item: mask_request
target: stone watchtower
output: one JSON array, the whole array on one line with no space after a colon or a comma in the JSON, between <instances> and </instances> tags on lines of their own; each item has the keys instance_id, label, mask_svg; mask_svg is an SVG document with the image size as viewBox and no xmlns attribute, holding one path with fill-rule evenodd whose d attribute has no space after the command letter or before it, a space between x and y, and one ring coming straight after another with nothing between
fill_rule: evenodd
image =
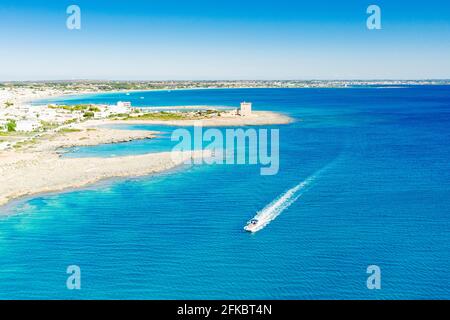
<instances>
[{"instance_id":1,"label":"stone watchtower","mask_svg":"<svg viewBox=\"0 0 450 320\"><path fill-rule=\"evenodd\" d=\"M252 111L252 103L246 102L242 102L240 105L240 109L238 110L238 114L241 116L247 116L251 115Z\"/></svg>"}]
</instances>

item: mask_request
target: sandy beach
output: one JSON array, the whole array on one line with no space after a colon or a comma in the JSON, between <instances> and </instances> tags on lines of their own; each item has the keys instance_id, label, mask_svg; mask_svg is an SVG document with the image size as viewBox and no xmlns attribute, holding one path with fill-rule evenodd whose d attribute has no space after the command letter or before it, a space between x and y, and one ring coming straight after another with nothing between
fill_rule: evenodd
<instances>
[{"instance_id":1,"label":"sandy beach","mask_svg":"<svg viewBox=\"0 0 450 320\"><path fill-rule=\"evenodd\" d=\"M98 123L110 125L111 124L161 124L175 126L190 126L199 125L207 127L233 126L249 126L272 125L288 124L294 121L292 118L284 114L267 111L253 111L251 115L243 117L238 116L228 117L216 117L203 119L189 120L141 120L137 119L133 120L103 120Z\"/></svg>"},{"instance_id":2,"label":"sandy beach","mask_svg":"<svg viewBox=\"0 0 450 320\"><path fill-rule=\"evenodd\" d=\"M132 156L109 158L83 158L71 159L63 158L58 154L57 150L64 147L92 145L104 143L114 143L140 139L153 138L156 132L119 130L101 128L91 129L87 128L82 131L58 134L52 137L43 136L37 142L19 151L15 150L0 152L0 175L2 179L0 186L0 206L14 199L35 194L58 191L85 186L107 178L138 176L147 175L171 169L183 163L187 159L204 156L201 151L187 152L169 152Z\"/></svg>"}]
</instances>

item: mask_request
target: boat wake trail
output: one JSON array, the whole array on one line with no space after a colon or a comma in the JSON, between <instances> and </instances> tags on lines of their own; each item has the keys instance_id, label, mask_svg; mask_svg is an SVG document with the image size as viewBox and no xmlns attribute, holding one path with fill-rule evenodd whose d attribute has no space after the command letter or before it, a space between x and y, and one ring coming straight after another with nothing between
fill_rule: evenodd
<instances>
[{"instance_id":1,"label":"boat wake trail","mask_svg":"<svg viewBox=\"0 0 450 320\"><path fill-rule=\"evenodd\" d=\"M287 191L283 194L270 203L255 215L253 219L257 219L258 223L252 231L252 232L256 232L266 227L269 223L275 219L285 210L297 200L312 184L330 165L327 165L306 179Z\"/></svg>"}]
</instances>

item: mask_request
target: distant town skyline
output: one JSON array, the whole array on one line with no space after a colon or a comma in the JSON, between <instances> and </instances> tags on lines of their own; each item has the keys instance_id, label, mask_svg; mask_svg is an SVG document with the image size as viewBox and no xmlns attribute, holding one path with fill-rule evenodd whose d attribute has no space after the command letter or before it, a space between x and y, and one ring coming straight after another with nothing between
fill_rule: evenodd
<instances>
[{"instance_id":1,"label":"distant town skyline","mask_svg":"<svg viewBox=\"0 0 450 320\"><path fill-rule=\"evenodd\" d=\"M378 1L364 2L352 0L341 3L334 1L239 1L214 2L202 0L169 2L160 0L148 1L131 0L126 2L91 1L83 0L74 2L41 0L37 1L26 0L19 2L3 0L0 6L0 35L4 50L0 50L0 81L73 80L268 80L394 80L450 79L450 3L437 0L423 1ZM377 5L381 10L381 30L367 29L367 19L371 16L366 12L369 5ZM81 11L81 29L67 29L67 7L77 5Z\"/></svg>"}]
</instances>

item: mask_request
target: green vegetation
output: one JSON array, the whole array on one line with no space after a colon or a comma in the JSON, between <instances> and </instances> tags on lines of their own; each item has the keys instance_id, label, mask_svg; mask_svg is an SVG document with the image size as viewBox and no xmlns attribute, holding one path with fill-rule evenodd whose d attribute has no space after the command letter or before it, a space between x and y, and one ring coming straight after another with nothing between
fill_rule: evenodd
<instances>
[{"instance_id":1,"label":"green vegetation","mask_svg":"<svg viewBox=\"0 0 450 320\"><path fill-rule=\"evenodd\" d=\"M17 142L14 146L15 149L19 149L21 148L30 146L36 143L37 141L37 140L33 138L33 139L22 141Z\"/></svg>"},{"instance_id":2,"label":"green vegetation","mask_svg":"<svg viewBox=\"0 0 450 320\"><path fill-rule=\"evenodd\" d=\"M84 111L88 110L92 112L94 111L95 112L100 111L98 108L98 107L88 104L80 104L78 105L49 105L48 107L51 109L60 109L70 111L72 112L77 111Z\"/></svg>"},{"instance_id":3,"label":"green vegetation","mask_svg":"<svg viewBox=\"0 0 450 320\"><path fill-rule=\"evenodd\" d=\"M15 132L16 130L17 125L15 120L9 120L6 125L7 131L10 132Z\"/></svg>"},{"instance_id":4,"label":"green vegetation","mask_svg":"<svg viewBox=\"0 0 450 320\"><path fill-rule=\"evenodd\" d=\"M54 129L58 127L58 124L45 121L41 121L42 129L45 131Z\"/></svg>"},{"instance_id":5,"label":"green vegetation","mask_svg":"<svg viewBox=\"0 0 450 320\"><path fill-rule=\"evenodd\" d=\"M183 120L189 120L196 119L209 118L215 116L220 116L220 112L215 110L206 110L202 111L198 111L194 113L192 112L173 112L165 111L145 113L141 115L129 114L116 114L108 117L114 120L155 120L160 121Z\"/></svg>"},{"instance_id":6,"label":"green vegetation","mask_svg":"<svg viewBox=\"0 0 450 320\"><path fill-rule=\"evenodd\" d=\"M108 118L115 119L126 119L130 117L130 115L125 113L120 113L122 114L117 114L109 115Z\"/></svg>"},{"instance_id":7,"label":"green vegetation","mask_svg":"<svg viewBox=\"0 0 450 320\"><path fill-rule=\"evenodd\" d=\"M158 112L148 113L138 116L131 117L129 116L125 119L128 120L164 120L162 121L179 120L187 119L189 118L186 114L180 113L169 112L161 111L163 112Z\"/></svg>"},{"instance_id":8,"label":"green vegetation","mask_svg":"<svg viewBox=\"0 0 450 320\"><path fill-rule=\"evenodd\" d=\"M196 112L196 116L201 117L206 117L221 116L221 112L216 110L210 109L206 110L201 110Z\"/></svg>"},{"instance_id":9,"label":"green vegetation","mask_svg":"<svg viewBox=\"0 0 450 320\"><path fill-rule=\"evenodd\" d=\"M74 128L63 128L58 131L58 132L62 133L66 133L81 132L82 130Z\"/></svg>"},{"instance_id":10,"label":"green vegetation","mask_svg":"<svg viewBox=\"0 0 450 320\"><path fill-rule=\"evenodd\" d=\"M100 112L100 109L96 106L90 106L89 109L89 111L94 112Z\"/></svg>"},{"instance_id":11,"label":"green vegetation","mask_svg":"<svg viewBox=\"0 0 450 320\"><path fill-rule=\"evenodd\" d=\"M72 124L77 122L77 119L72 119L70 120L66 120L64 123L65 125Z\"/></svg>"},{"instance_id":12,"label":"green vegetation","mask_svg":"<svg viewBox=\"0 0 450 320\"><path fill-rule=\"evenodd\" d=\"M93 113L95 112L87 111L83 113L83 117L86 118L93 118L95 114Z\"/></svg>"},{"instance_id":13,"label":"green vegetation","mask_svg":"<svg viewBox=\"0 0 450 320\"><path fill-rule=\"evenodd\" d=\"M7 108L8 108L14 105L15 104L9 101L6 101L4 104L6 109Z\"/></svg>"}]
</instances>

